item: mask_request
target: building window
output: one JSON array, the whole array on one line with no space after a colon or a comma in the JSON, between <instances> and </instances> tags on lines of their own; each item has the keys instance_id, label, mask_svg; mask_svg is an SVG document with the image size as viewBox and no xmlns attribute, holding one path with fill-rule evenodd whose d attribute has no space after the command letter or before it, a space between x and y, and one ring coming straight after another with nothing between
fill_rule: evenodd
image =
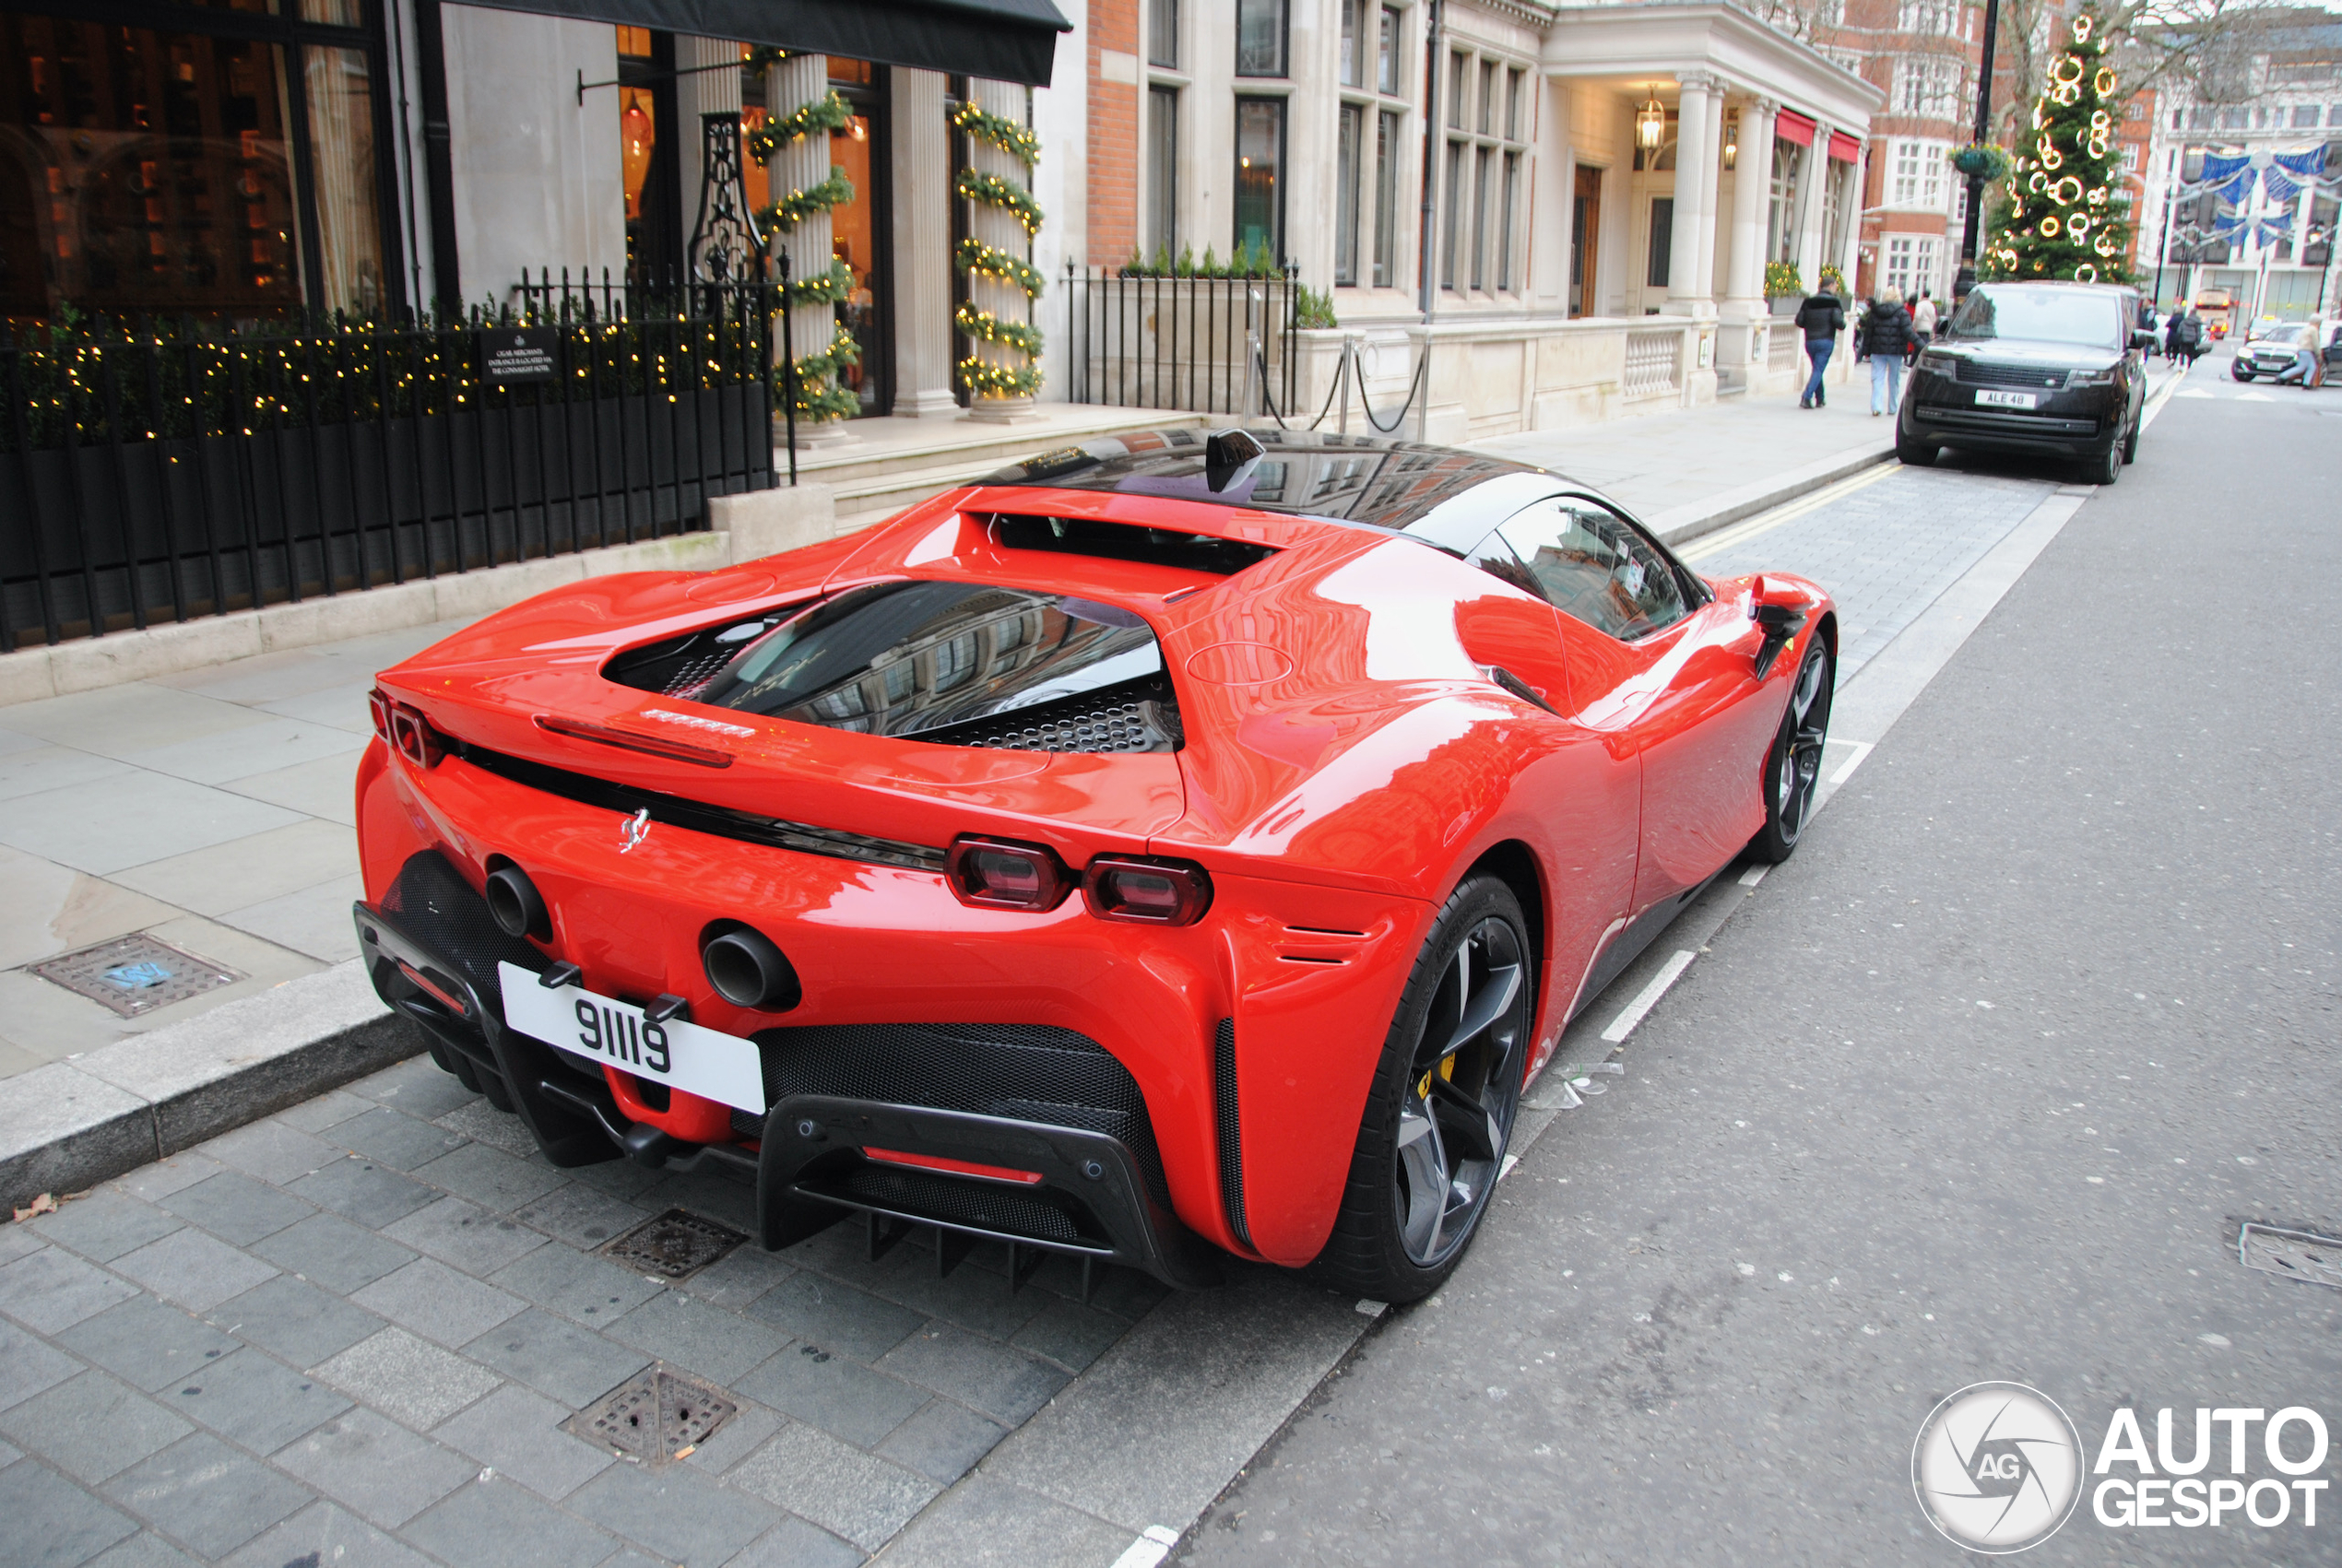
<instances>
[{"instance_id":1,"label":"building window","mask_svg":"<svg viewBox=\"0 0 2342 1568\"><path fill-rule=\"evenodd\" d=\"M2320 123L2320 111L2316 105L2299 105L2292 110L2292 123L2293 128L2316 128Z\"/></svg>"},{"instance_id":2,"label":"building window","mask_svg":"<svg viewBox=\"0 0 2342 1568\"><path fill-rule=\"evenodd\" d=\"M1178 120L1180 91L1176 86L1155 85L1149 88L1148 124L1147 215L1151 245L1165 258L1176 258L1178 251L1177 218Z\"/></svg>"},{"instance_id":3,"label":"building window","mask_svg":"<svg viewBox=\"0 0 2342 1568\"><path fill-rule=\"evenodd\" d=\"M1456 263L1461 227L1460 219L1461 194L1463 182L1465 142L1451 141L1448 144L1444 180L1444 207L1440 276L1443 289L1453 290L1456 286Z\"/></svg>"},{"instance_id":4,"label":"building window","mask_svg":"<svg viewBox=\"0 0 2342 1568\"><path fill-rule=\"evenodd\" d=\"M1335 281L1338 286L1355 286L1358 280L1358 205L1360 161L1366 110L1362 104L1345 103L1340 107L1337 150Z\"/></svg>"},{"instance_id":5,"label":"building window","mask_svg":"<svg viewBox=\"0 0 2342 1568\"><path fill-rule=\"evenodd\" d=\"M1497 288L1501 292L1514 289L1514 260L1516 245L1516 218L1522 157L1519 151L1507 151L1504 156L1502 202Z\"/></svg>"},{"instance_id":6,"label":"building window","mask_svg":"<svg viewBox=\"0 0 2342 1568\"><path fill-rule=\"evenodd\" d=\"M1484 145L1476 150L1474 178L1474 218L1472 239L1472 289L1484 291L1487 289L1486 255L1494 216L1491 207L1495 152Z\"/></svg>"},{"instance_id":7,"label":"building window","mask_svg":"<svg viewBox=\"0 0 2342 1568\"><path fill-rule=\"evenodd\" d=\"M1365 0L1341 0L1338 75L1340 86L1346 88L1362 87L1363 59L1362 16Z\"/></svg>"},{"instance_id":8,"label":"building window","mask_svg":"<svg viewBox=\"0 0 2342 1568\"><path fill-rule=\"evenodd\" d=\"M1772 182L1769 195L1768 229L1771 238L1768 248L1769 259L1794 263L1797 258L1798 200L1803 166L1808 147L1776 136Z\"/></svg>"},{"instance_id":9,"label":"building window","mask_svg":"<svg viewBox=\"0 0 2342 1568\"><path fill-rule=\"evenodd\" d=\"M1468 93L1471 55L1458 53L1451 54L1448 111L1446 123L1450 128L1461 130L1466 123L1466 101Z\"/></svg>"},{"instance_id":10,"label":"building window","mask_svg":"<svg viewBox=\"0 0 2342 1568\"><path fill-rule=\"evenodd\" d=\"M1484 59L1480 67L1476 128L1481 136L1492 135L1496 106L1496 62Z\"/></svg>"},{"instance_id":11,"label":"building window","mask_svg":"<svg viewBox=\"0 0 2342 1568\"><path fill-rule=\"evenodd\" d=\"M1890 103L1894 112L1915 117L1942 120L1959 119L1964 72L1961 61L1944 56L1922 56L1897 61Z\"/></svg>"},{"instance_id":12,"label":"building window","mask_svg":"<svg viewBox=\"0 0 2342 1568\"><path fill-rule=\"evenodd\" d=\"M1402 66L1402 13L1397 7L1386 6L1381 9L1378 45L1377 90L1388 97L1401 94Z\"/></svg>"},{"instance_id":13,"label":"building window","mask_svg":"<svg viewBox=\"0 0 2342 1568\"><path fill-rule=\"evenodd\" d=\"M1899 9L1898 30L1907 33L1957 37L1961 35L1958 0L1906 0Z\"/></svg>"},{"instance_id":14,"label":"building window","mask_svg":"<svg viewBox=\"0 0 2342 1568\"><path fill-rule=\"evenodd\" d=\"M1240 77L1283 77L1288 75L1287 59L1288 35L1288 12L1286 0L1236 0L1236 59L1235 74Z\"/></svg>"},{"instance_id":15,"label":"building window","mask_svg":"<svg viewBox=\"0 0 2342 1568\"><path fill-rule=\"evenodd\" d=\"M1179 0L1149 0L1149 57L1151 65L1176 70L1178 66Z\"/></svg>"},{"instance_id":16,"label":"building window","mask_svg":"<svg viewBox=\"0 0 2342 1568\"><path fill-rule=\"evenodd\" d=\"M1885 240L1885 258L1882 270L1883 287L1898 290L1909 296L1912 285L1915 242L1914 237L1889 235Z\"/></svg>"},{"instance_id":17,"label":"building window","mask_svg":"<svg viewBox=\"0 0 2342 1568\"><path fill-rule=\"evenodd\" d=\"M1949 150L1947 142L1898 138L1892 143L1889 206L1899 209L1940 211L1946 209L1945 176Z\"/></svg>"},{"instance_id":18,"label":"building window","mask_svg":"<svg viewBox=\"0 0 2342 1568\"><path fill-rule=\"evenodd\" d=\"M1235 244L1256 252L1264 244L1274 260L1283 259L1282 163L1284 149L1285 105L1283 99L1239 98L1236 101L1236 155L1235 213Z\"/></svg>"},{"instance_id":19,"label":"building window","mask_svg":"<svg viewBox=\"0 0 2342 1568\"><path fill-rule=\"evenodd\" d=\"M1384 110L1378 114L1375 186L1375 218L1372 281L1375 287L1395 287L1397 272L1397 220L1399 164L1404 151L1402 113Z\"/></svg>"},{"instance_id":20,"label":"building window","mask_svg":"<svg viewBox=\"0 0 2342 1568\"><path fill-rule=\"evenodd\" d=\"M1672 258L1672 232L1674 203L1673 197L1654 197L1651 202L1647 262L1646 283L1648 288L1664 290L1668 287Z\"/></svg>"},{"instance_id":21,"label":"building window","mask_svg":"<svg viewBox=\"0 0 2342 1568\"><path fill-rule=\"evenodd\" d=\"M1508 140L1520 141L1523 139L1522 111L1526 71L1516 67L1508 73L1508 97L1505 135Z\"/></svg>"}]
</instances>

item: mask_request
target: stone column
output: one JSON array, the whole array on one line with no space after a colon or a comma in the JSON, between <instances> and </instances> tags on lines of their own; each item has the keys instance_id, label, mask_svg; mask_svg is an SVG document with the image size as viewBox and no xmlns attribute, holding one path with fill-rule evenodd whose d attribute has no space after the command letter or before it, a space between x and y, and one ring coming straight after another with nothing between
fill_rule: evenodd
<instances>
[{"instance_id":1,"label":"stone column","mask_svg":"<svg viewBox=\"0 0 2342 1568\"><path fill-rule=\"evenodd\" d=\"M1746 316L1762 315L1766 309L1763 287L1766 233L1771 182L1775 117L1779 104L1762 98L1751 100L1742 108L1725 289L1726 302Z\"/></svg>"},{"instance_id":2,"label":"stone column","mask_svg":"<svg viewBox=\"0 0 2342 1568\"><path fill-rule=\"evenodd\" d=\"M950 252L950 135L943 75L898 65L890 71L893 191L893 288L897 362L893 414L906 418L955 417L959 412L952 390L952 258Z\"/></svg>"},{"instance_id":3,"label":"stone column","mask_svg":"<svg viewBox=\"0 0 2342 1568\"><path fill-rule=\"evenodd\" d=\"M827 181L833 169L827 132L818 131L778 147L768 165L768 188L776 201ZM765 102L774 120L783 119L806 103L818 100L829 91L825 54L793 54L769 70ZM806 217L792 229L776 229L768 238L775 253L788 256L793 279L800 280L826 274L834 259L833 225L827 210ZM835 335L834 307L827 302L796 308L790 312L791 344L798 358L827 351ZM844 439L843 420L814 424L798 421L798 439Z\"/></svg>"},{"instance_id":4,"label":"stone column","mask_svg":"<svg viewBox=\"0 0 2342 1568\"><path fill-rule=\"evenodd\" d=\"M1022 258L1030 257L1030 237L1015 215L988 203L970 201L968 231L983 243ZM971 274L968 301L976 311L988 311L1002 321L1025 321L1031 305L1022 289L1007 281ZM978 106L988 112L1023 124L1026 119L1026 88L1014 84L976 78L970 88ZM1027 186L1032 174L1022 160L977 137L970 139L970 168L977 174L990 173L1019 186ZM968 418L1001 423L1035 414L1035 400L1030 395L1007 397L971 396ZM972 339L970 351L980 360L1007 367L1023 366L1026 357L1010 347Z\"/></svg>"},{"instance_id":5,"label":"stone column","mask_svg":"<svg viewBox=\"0 0 2342 1568\"><path fill-rule=\"evenodd\" d=\"M1827 206L1823 185L1828 177L1828 149L1831 127L1824 122L1816 125L1813 145L1807 149L1806 174L1800 195L1799 241L1796 253L1800 275L1808 289L1818 288L1818 270L1832 260L1825 254L1824 216Z\"/></svg>"},{"instance_id":6,"label":"stone column","mask_svg":"<svg viewBox=\"0 0 2342 1568\"><path fill-rule=\"evenodd\" d=\"M1712 304L1717 289L1715 253L1721 190L1721 148L1725 105L1721 83L1710 96L1707 125L1699 159L1701 171L1700 234L1697 253L1699 267L1696 288L1697 299Z\"/></svg>"},{"instance_id":7,"label":"stone column","mask_svg":"<svg viewBox=\"0 0 2342 1568\"><path fill-rule=\"evenodd\" d=\"M741 47L735 41L680 34L674 40L678 71L695 72L677 78L678 157L680 160L680 225L686 245L697 225L703 200L704 148L703 114L727 113L738 119L742 104L740 70L720 68L728 62L737 66Z\"/></svg>"},{"instance_id":8,"label":"stone column","mask_svg":"<svg viewBox=\"0 0 2342 1568\"><path fill-rule=\"evenodd\" d=\"M1705 167L1710 120L1714 117L1716 100L1711 78L1698 72L1679 77L1679 116L1667 304L1669 313L1691 315L1706 301L1700 287L1700 244L1703 208L1712 201L1712 172Z\"/></svg>"}]
</instances>

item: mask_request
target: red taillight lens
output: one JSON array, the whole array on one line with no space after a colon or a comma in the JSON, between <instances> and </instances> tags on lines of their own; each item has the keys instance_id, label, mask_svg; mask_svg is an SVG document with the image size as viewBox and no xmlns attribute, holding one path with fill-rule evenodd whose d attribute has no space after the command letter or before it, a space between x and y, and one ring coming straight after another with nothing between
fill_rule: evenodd
<instances>
[{"instance_id":1,"label":"red taillight lens","mask_svg":"<svg viewBox=\"0 0 2342 1568\"><path fill-rule=\"evenodd\" d=\"M1090 913L1099 919L1164 925L1186 925L1199 920L1209 907L1212 896L1211 881L1203 868L1189 862L1133 857L1101 856L1091 863L1083 878L1082 890Z\"/></svg>"},{"instance_id":2,"label":"red taillight lens","mask_svg":"<svg viewBox=\"0 0 2342 1568\"><path fill-rule=\"evenodd\" d=\"M418 767L428 768L434 766L444 753L439 737L420 712L394 702L389 717L390 737L393 745L409 761Z\"/></svg>"},{"instance_id":3,"label":"red taillight lens","mask_svg":"<svg viewBox=\"0 0 2342 1568\"><path fill-rule=\"evenodd\" d=\"M391 699L378 689L370 692L367 700L373 726L379 737L395 745L391 723L393 705Z\"/></svg>"},{"instance_id":4,"label":"red taillight lens","mask_svg":"<svg viewBox=\"0 0 2342 1568\"><path fill-rule=\"evenodd\" d=\"M1053 852L1045 846L964 837L955 840L947 855L946 876L954 894L964 903L976 907L1041 912L1055 908L1070 891L1073 880Z\"/></svg>"}]
</instances>

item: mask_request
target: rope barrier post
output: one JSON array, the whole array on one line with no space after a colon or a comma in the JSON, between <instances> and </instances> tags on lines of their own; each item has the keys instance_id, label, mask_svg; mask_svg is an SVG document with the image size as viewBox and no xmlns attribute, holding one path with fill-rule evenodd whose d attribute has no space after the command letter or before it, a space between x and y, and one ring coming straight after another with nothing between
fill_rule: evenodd
<instances>
[{"instance_id":1,"label":"rope barrier post","mask_svg":"<svg viewBox=\"0 0 2342 1568\"><path fill-rule=\"evenodd\" d=\"M1350 411L1348 377L1350 365L1354 356L1355 336L1345 336L1338 360L1335 379L1339 395L1340 408L1338 432L1346 437Z\"/></svg>"},{"instance_id":2,"label":"rope barrier post","mask_svg":"<svg viewBox=\"0 0 2342 1568\"><path fill-rule=\"evenodd\" d=\"M1420 442L1427 442L1427 423L1431 399L1429 371L1432 351L1432 339L1427 325L1424 332L1418 360L1418 387L1416 391L1422 401L1416 410L1415 440Z\"/></svg>"},{"instance_id":3,"label":"rope barrier post","mask_svg":"<svg viewBox=\"0 0 2342 1568\"><path fill-rule=\"evenodd\" d=\"M1250 419L1254 411L1255 366L1260 355L1258 331L1248 325L1246 336L1247 346L1243 391L1236 410L1239 419Z\"/></svg>"},{"instance_id":4,"label":"rope barrier post","mask_svg":"<svg viewBox=\"0 0 2342 1568\"><path fill-rule=\"evenodd\" d=\"M795 410L796 405L795 371L790 292L791 261L786 249L781 249L778 258L781 281L781 305L783 356L782 389L789 480L792 489L798 483Z\"/></svg>"}]
</instances>

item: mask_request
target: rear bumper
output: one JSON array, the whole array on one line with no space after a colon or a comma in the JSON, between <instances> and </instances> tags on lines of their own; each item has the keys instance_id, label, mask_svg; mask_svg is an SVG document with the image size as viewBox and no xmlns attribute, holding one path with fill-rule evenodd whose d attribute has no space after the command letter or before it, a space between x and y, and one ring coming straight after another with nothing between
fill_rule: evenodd
<instances>
[{"instance_id":1,"label":"rear bumper","mask_svg":"<svg viewBox=\"0 0 2342 1568\"><path fill-rule=\"evenodd\" d=\"M622 1157L666 1171L718 1171L751 1182L757 1194L759 1242L777 1251L858 1212L884 1227L929 1226L962 1245L976 1239L1141 1269L1175 1286L1195 1288L1217 1279L1213 1250L1157 1199L1141 1155L1125 1140L1090 1128L834 1095L787 1094L768 1111L755 1142L691 1144L629 1117L600 1068L506 1026L494 976L496 959L522 961L483 936L487 910L464 907L468 888L439 886L420 911L361 902L352 908L364 965L384 1004L420 1025L443 1060L451 1052L501 1080L515 1112L555 1165L574 1166ZM1016 1172L1033 1179L1011 1181L871 1159L864 1149Z\"/></svg>"}]
</instances>

